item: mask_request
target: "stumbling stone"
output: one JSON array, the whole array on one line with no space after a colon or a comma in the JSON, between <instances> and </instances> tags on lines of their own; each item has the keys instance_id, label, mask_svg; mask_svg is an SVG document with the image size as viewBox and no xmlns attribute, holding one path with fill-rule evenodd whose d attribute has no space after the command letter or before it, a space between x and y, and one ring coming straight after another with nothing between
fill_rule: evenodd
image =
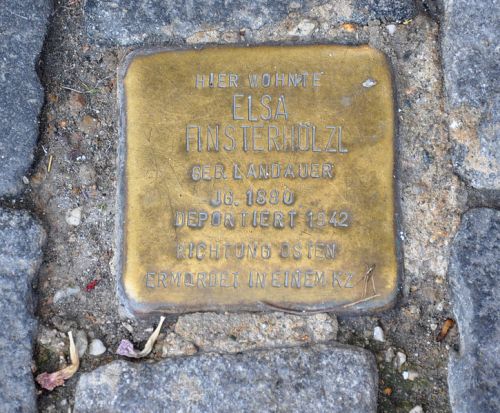
<instances>
[{"instance_id":1,"label":"stumbling stone","mask_svg":"<svg viewBox=\"0 0 500 413\"><path fill-rule=\"evenodd\" d=\"M500 189L500 140L499 127L500 100L496 83L500 75L500 60L498 30L498 2L494 0L475 2L464 0L444 0L443 41L442 45L445 83L447 93L450 116L450 133L453 143L453 164L456 172L468 183L476 189Z\"/></svg>"},{"instance_id":2,"label":"stumbling stone","mask_svg":"<svg viewBox=\"0 0 500 413\"><path fill-rule=\"evenodd\" d=\"M121 111L119 165L118 218L116 271L119 277L121 298L132 312L164 311L172 313L214 310L318 310L354 313L385 308L393 303L397 292L398 262L396 206L394 190L394 103L390 69L386 57L378 50L364 46L317 45L313 46L265 46L250 48L235 47L150 53L142 50L130 55L121 67L118 82ZM247 144L247 122L258 121L263 134ZM158 167L155 179L151 179L154 166L165 163L159 154L168 153L172 168ZM227 66L231 85L224 80L227 74L207 75L218 65ZM284 161L289 151L300 152L300 163ZM182 146L168 134L172 129L182 134ZM335 126L330 119L340 112L344 113L341 123ZM266 189L249 189L249 182L260 185L266 180ZM231 145L223 141L223 130L233 135ZM372 277L371 295L367 296L366 277ZM150 131L150 144L144 144L144 130ZM171 208L166 211L162 200L171 199ZM256 98L268 108L263 111L255 104ZM343 199L333 208L331 199ZM214 183L225 185L223 190L215 189ZM301 73L288 73L298 66ZM153 238L148 235L152 230L159 234ZM142 116L146 106L150 117ZM266 211L254 209L266 204ZM378 208L370 206L376 198ZM220 132L212 132L214 123ZM358 156L369 151L370 157ZM300 87L294 79L302 79Z\"/></svg>"},{"instance_id":3,"label":"stumbling stone","mask_svg":"<svg viewBox=\"0 0 500 413\"><path fill-rule=\"evenodd\" d=\"M500 380L500 360L498 356L500 349L500 281L498 277L500 270L500 211L489 209L474 209L465 214L459 231L453 243L449 274L453 306L461 336L460 355L451 355L448 377L451 406L455 413L477 412L490 413L500 412L500 395L498 391L498 384Z\"/></svg>"},{"instance_id":4,"label":"stumbling stone","mask_svg":"<svg viewBox=\"0 0 500 413\"><path fill-rule=\"evenodd\" d=\"M31 368L32 358L32 342L36 325L33 315L33 308L31 296L31 283L40 263L42 255L41 248L45 238L45 233L40 224L27 213L0 208L0 314L2 314L2 327L0 331L0 410L8 412L36 412L36 395Z\"/></svg>"},{"instance_id":5,"label":"stumbling stone","mask_svg":"<svg viewBox=\"0 0 500 413\"><path fill-rule=\"evenodd\" d=\"M31 165L39 130L38 119L39 111L43 103L43 89L40 84L35 68L37 59L40 54L45 35L47 20L52 8L52 0L28 0L24 1L10 0L5 0L0 3L0 91L0 122L2 126L0 133L0 196L11 196L19 193L23 185L23 177Z\"/></svg>"},{"instance_id":6,"label":"stumbling stone","mask_svg":"<svg viewBox=\"0 0 500 413\"><path fill-rule=\"evenodd\" d=\"M342 346L330 347L321 345L309 348L296 348L250 352L234 355L205 354L200 356L171 359L152 364L141 364L116 361L81 376L77 386L74 413L102 411L110 412L137 411L188 411L192 412L277 411L289 412L296 411L365 412L376 412L377 376L375 360L372 354L359 348Z\"/></svg>"},{"instance_id":7,"label":"stumbling stone","mask_svg":"<svg viewBox=\"0 0 500 413\"><path fill-rule=\"evenodd\" d=\"M322 0L299 0L292 2L285 0L256 0L249 2L239 0L227 2L220 0L196 1L185 2L182 6L178 1L148 0L138 3L132 0L116 2L97 0L87 0L85 8L86 28L90 42L105 45L123 45L174 42L188 38L200 32L206 32L205 42L213 41L217 31L244 33L261 29L266 26L279 24L291 15L301 16L302 22L298 24L298 30L289 34L302 36L304 30L308 36L317 24L307 20L308 16L316 21L320 19L332 24L347 22L366 24L371 20L393 21L398 22L413 17L416 13L415 3L410 0L358 0L354 1L344 0L336 3L336 7L324 7L326 2ZM248 35L244 40L249 41Z\"/></svg>"}]
</instances>

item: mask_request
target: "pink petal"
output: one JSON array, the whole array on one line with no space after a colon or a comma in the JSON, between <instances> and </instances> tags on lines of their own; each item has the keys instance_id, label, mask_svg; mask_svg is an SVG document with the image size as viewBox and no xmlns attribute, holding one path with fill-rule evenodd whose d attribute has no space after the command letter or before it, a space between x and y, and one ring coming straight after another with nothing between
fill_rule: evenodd
<instances>
[{"instance_id":1,"label":"pink petal","mask_svg":"<svg viewBox=\"0 0 500 413\"><path fill-rule=\"evenodd\" d=\"M133 345L129 340L123 339L122 339L116 352L116 354L123 356L130 357L135 357L137 353L136 352Z\"/></svg>"},{"instance_id":2,"label":"pink petal","mask_svg":"<svg viewBox=\"0 0 500 413\"><path fill-rule=\"evenodd\" d=\"M39 374L36 378L37 383L43 388L52 391L55 387L60 386L64 384L64 380L63 376L60 371L55 372L50 374L46 372Z\"/></svg>"}]
</instances>

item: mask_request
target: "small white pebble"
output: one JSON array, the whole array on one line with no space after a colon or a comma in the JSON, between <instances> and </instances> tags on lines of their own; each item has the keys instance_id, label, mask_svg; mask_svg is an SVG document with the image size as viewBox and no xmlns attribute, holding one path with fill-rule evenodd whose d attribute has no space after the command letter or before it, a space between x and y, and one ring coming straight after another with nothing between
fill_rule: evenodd
<instances>
[{"instance_id":1,"label":"small white pebble","mask_svg":"<svg viewBox=\"0 0 500 413\"><path fill-rule=\"evenodd\" d=\"M407 359L406 355L402 352L397 352L396 354L395 361L395 365L396 369L400 369Z\"/></svg>"},{"instance_id":2,"label":"small white pebble","mask_svg":"<svg viewBox=\"0 0 500 413\"><path fill-rule=\"evenodd\" d=\"M396 32L396 25L392 24L390 24L386 26L386 28L389 34L392 35Z\"/></svg>"},{"instance_id":3,"label":"small white pebble","mask_svg":"<svg viewBox=\"0 0 500 413\"><path fill-rule=\"evenodd\" d=\"M438 328L436 327L438 327L436 323L431 323L430 326L431 330L434 331Z\"/></svg>"},{"instance_id":4,"label":"small white pebble","mask_svg":"<svg viewBox=\"0 0 500 413\"><path fill-rule=\"evenodd\" d=\"M88 353L93 356L97 356L102 355L105 351L106 353L106 348L101 340L97 339L94 339L90 344L88 349Z\"/></svg>"},{"instance_id":5,"label":"small white pebble","mask_svg":"<svg viewBox=\"0 0 500 413\"><path fill-rule=\"evenodd\" d=\"M408 380L413 381L417 378L419 377L418 373L414 371L403 371L402 375L404 379L404 380Z\"/></svg>"},{"instance_id":6,"label":"small white pebble","mask_svg":"<svg viewBox=\"0 0 500 413\"><path fill-rule=\"evenodd\" d=\"M416 315L420 314L420 309L419 307L415 305L411 305L409 308L410 313L413 314L418 314Z\"/></svg>"},{"instance_id":7,"label":"small white pebble","mask_svg":"<svg viewBox=\"0 0 500 413\"><path fill-rule=\"evenodd\" d=\"M80 225L81 221L81 211L82 211L81 207L79 207L66 212L66 223L72 226L76 226Z\"/></svg>"},{"instance_id":8,"label":"small white pebble","mask_svg":"<svg viewBox=\"0 0 500 413\"><path fill-rule=\"evenodd\" d=\"M75 335L75 345L77 349L79 357L82 358L87 350L88 346L88 340L85 331L81 330L76 330Z\"/></svg>"},{"instance_id":9,"label":"small white pebble","mask_svg":"<svg viewBox=\"0 0 500 413\"><path fill-rule=\"evenodd\" d=\"M385 338L383 329L379 326L377 326L374 328L373 337L375 341L377 341L381 342L385 342Z\"/></svg>"},{"instance_id":10,"label":"small white pebble","mask_svg":"<svg viewBox=\"0 0 500 413\"><path fill-rule=\"evenodd\" d=\"M295 27L290 31L288 33L289 35L296 36L307 36L311 34L314 30L316 28L316 24L313 22L309 20L303 20Z\"/></svg>"},{"instance_id":11,"label":"small white pebble","mask_svg":"<svg viewBox=\"0 0 500 413\"><path fill-rule=\"evenodd\" d=\"M58 290L54 295L53 299L53 303L56 304L60 301L70 297L80 292L80 289L75 287L76 288L67 288Z\"/></svg>"},{"instance_id":12,"label":"small white pebble","mask_svg":"<svg viewBox=\"0 0 500 413\"><path fill-rule=\"evenodd\" d=\"M387 363L391 363L393 360L395 356L395 352L393 347L390 347L386 350L385 355L385 362Z\"/></svg>"},{"instance_id":13,"label":"small white pebble","mask_svg":"<svg viewBox=\"0 0 500 413\"><path fill-rule=\"evenodd\" d=\"M25 185L28 185L29 184L29 180L25 175L24 177L23 175L22 180Z\"/></svg>"},{"instance_id":14,"label":"small white pebble","mask_svg":"<svg viewBox=\"0 0 500 413\"><path fill-rule=\"evenodd\" d=\"M128 323L122 323L122 324L127 331L129 331L129 333L133 333L133 331L134 331L132 326Z\"/></svg>"},{"instance_id":15,"label":"small white pebble","mask_svg":"<svg viewBox=\"0 0 500 413\"><path fill-rule=\"evenodd\" d=\"M370 78L369 78L362 83L363 87L368 88L370 88L376 85L377 83L378 82L374 80Z\"/></svg>"},{"instance_id":16,"label":"small white pebble","mask_svg":"<svg viewBox=\"0 0 500 413\"><path fill-rule=\"evenodd\" d=\"M423 408L420 406L418 405L416 406L409 411L409 413L424 413Z\"/></svg>"}]
</instances>

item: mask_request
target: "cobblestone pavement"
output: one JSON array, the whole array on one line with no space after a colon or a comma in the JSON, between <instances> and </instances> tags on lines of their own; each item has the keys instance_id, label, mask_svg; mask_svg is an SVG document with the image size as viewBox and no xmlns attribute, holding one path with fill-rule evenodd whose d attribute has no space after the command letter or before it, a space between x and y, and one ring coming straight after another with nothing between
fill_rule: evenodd
<instances>
[{"instance_id":1,"label":"cobblestone pavement","mask_svg":"<svg viewBox=\"0 0 500 413\"><path fill-rule=\"evenodd\" d=\"M91 411L226 411L230 409L259 411L499 412L500 408L497 350L500 340L498 282L499 265L500 141L498 134L498 1L432 0L341 0L169 1L40 0L0 2L0 117L3 127L0 133L0 306L4 328L0 333L0 411L44 412ZM392 65L397 105L398 188L402 222L399 235L404 254L402 279L396 307L377 314L349 317L326 313L304 316L280 312L227 314L205 313L169 315L147 361L125 362L115 352L122 338L143 346L158 319L132 317L117 299L113 233L115 220L118 123L116 69L130 51L149 46L196 47L206 44L256 45L263 43L288 44L342 43L367 44L383 51ZM79 371L62 386L50 391L36 386L33 377L43 372L57 370L69 364L68 331L73 332L80 357Z\"/></svg>"}]
</instances>

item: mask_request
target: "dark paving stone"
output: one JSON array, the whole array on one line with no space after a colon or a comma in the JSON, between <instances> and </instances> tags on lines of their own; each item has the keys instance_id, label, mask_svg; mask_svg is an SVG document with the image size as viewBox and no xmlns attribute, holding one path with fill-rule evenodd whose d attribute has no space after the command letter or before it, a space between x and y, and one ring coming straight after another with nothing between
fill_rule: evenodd
<instances>
[{"instance_id":1,"label":"dark paving stone","mask_svg":"<svg viewBox=\"0 0 500 413\"><path fill-rule=\"evenodd\" d=\"M13 211L0 208L0 311L2 324L0 334L0 412L36 412L36 393L31 369L32 357L32 343L36 323L33 316L32 291L31 286L32 280L38 269L42 256L42 247L45 237L44 231L38 222L31 217L27 212Z\"/></svg>"},{"instance_id":2,"label":"dark paving stone","mask_svg":"<svg viewBox=\"0 0 500 413\"><path fill-rule=\"evenodd\" d=\"M316 6L328 3L328 0L255 0L251 1L235 0L147 0L139 2L132 0L113 1L87 0L85 8L86 25L89 41L103 45L126 45L146 43L167 43L175 39L182 40L199 31L205 30L209 27L227 31L238 31L243 28L257 30L266 25L279 23L292 12L307 17L307 13ZM347 0L342 0L334 3L333 15L336 20L329 23L353 22L365 25L369 20L398 21L413 17L417 11L413 0L357 0L353 3Z\"/></svg>"},{"instance_id":3,"label":"dark paving stone","mask_svg":"<svg viewBox=\"0 0 500 413\"><path fill-rule=\"evenodd\" d=\"M380 20L383 22L402 22L413 17L417 14L416 3L412 0L355 0L352 18L351 20L359 24L366 24L372 20Z\"/></svg>"},{"instance_id":4,"label":"dark paving stone","mask_svg":"<svg viewBox=\"0 0 500 413\"><path fill-rule=\"evenodd\" d=\"M43 44L48 17L52 8L51 0L1 0L0 5L0 122L2 126L0 130L0 196L17 195L23 186L22 179L31 165L39 130L38 115L43 102L43 91L35 70L36 61Z\"/></svg>"},{"instance_id":5,"label":"dark paving stone","mask_svg":"<svg viewBox=\"0 0 500 413\"><path fill-rule=\"evenodd\" d=\"M353 347L339 347L317 346L310 348L289 348L277 350L249 352L236 355L223 355L209 354L184 358L175 358L152 364L116 361L81 376L77 386L74 412L130 412L171 411L199 413L220 412L318 412L367 413L376 411L377 385L378 380L375 360L372 354L365 350Z\"/></svg>"},{"instance_id":6,"label":"dark paving stone","mask_svg":"<svg viewBox=\"0 0 500 413\"><path fill-rule=\"evenodd\" d=\"M449 272L453 307L459 327L461 340L460 354L451 356L448 377L451 404L455 413L468 413L472 412L491 413L500 413L500 393L498 387L500 380L500 245L500 211L489 209L473 209L464 215L459 231L453 243Z\"/></svg>"},{"instance_id":7,"label":"dark paving stone","mask_svg":"<svg viewBox=\"0 0 500 413\"><path fill-rule=\"evenodd\" d=\"M481 189L500 189L500 97L498 83L500 76L500 46L498 33L500 32L500 0L469 1L465 0L444 0L444 20L442 26L443 39L442 48L445 82L450 110L464 108L466 114L460 121L464 125L454 125L452 129L462 128L468 124L478 124L466 133L466 142L455 141L453 153L453 161L456 172L473 187ZM477 149L473 148L474 144L480 147Z\"/></svg>"}]
</instances>

